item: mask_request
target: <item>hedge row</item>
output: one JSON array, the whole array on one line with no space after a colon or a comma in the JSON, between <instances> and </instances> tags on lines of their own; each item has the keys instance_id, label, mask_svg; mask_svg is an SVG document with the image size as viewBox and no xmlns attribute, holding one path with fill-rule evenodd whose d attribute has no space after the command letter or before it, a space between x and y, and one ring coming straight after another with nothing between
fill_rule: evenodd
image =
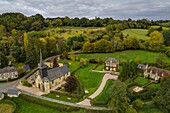
<instances>
[{"instance_id":1,"label":"hedge row","mask_svg":"<svg viewBox=\"0 0 170 113\"><path fill-rule=\"evenodd\" d=\"M29 101L33 103L35 103L48 108L52 108L56 109L61 112L65 111L64 112L78 111L80 109L76 107L67 106L63 106L59 104L51 102L44 100L39 99L34 97L22 94L21 93L20 98L21 98L25 100Z\"/></svg>"},{"instance_id":2,"label":"hedge row","mask_svg":"<svg viewBox=\"0 0 170 113\"><path fill-rule=\"evenodd\" d=\"M137 99L145 100L149 100L153 98L156 94L156 91L158 90L149 90L147 91L146 91L142 93L138 93L130 94L130 92L127 96L131 99L129 100L133 101Z\"/></svg>"}]
</instances>

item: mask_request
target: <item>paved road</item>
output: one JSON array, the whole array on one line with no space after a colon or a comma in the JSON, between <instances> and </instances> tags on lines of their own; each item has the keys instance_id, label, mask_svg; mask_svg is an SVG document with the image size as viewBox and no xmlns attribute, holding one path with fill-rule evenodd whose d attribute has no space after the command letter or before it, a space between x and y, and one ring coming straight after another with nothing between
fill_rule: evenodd
<instances>
[{"instance_id":1,"label":"paved road","mask_svg":"<svg viewBox=\"0 0 170 113\"><path fill-rule=\"evenodd\" d=\"M76 104L88 106L91 106L90 101L90 99L93 99L99 95L102 91L108 79L109 80L110 79L117 80L118 76L113 75L109 74L106 73L103 78L101 83L98 89L90 96L89 95L89 99L86 99Z\"/></svg>"},{"instance_id":2,"label":"paved road","mask_svg":"<svg viewBox=\"0 0 170 113\"><path fill-rule=\"evenodd\" d=\"M112 110L112 109L104 107L98 107L88 106L80 105L75 103L67 102L59 100L48 98L43 96L39 96L23 91L22 92L22 93L33 97L45 100L52 102L66 105L76 107L88 109L97 110Z\"/></svg>"}]
</instances>

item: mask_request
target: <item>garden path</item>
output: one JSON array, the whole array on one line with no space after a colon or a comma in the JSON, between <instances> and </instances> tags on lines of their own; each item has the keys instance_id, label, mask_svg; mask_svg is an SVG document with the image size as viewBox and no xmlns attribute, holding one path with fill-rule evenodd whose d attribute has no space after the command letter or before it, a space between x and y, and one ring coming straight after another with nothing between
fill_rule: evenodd
<instances>
[{"instance_id":1,"label":"garden path","mask_svg":"<svg viewBox=\"0 0 170 113\"><path fill-rule=\"evenodd\" d=\"M106 73L103 78L101 83L98 89L90 96L84 100L78 103L76 103L80 105L91 106L90 101L92 99L93 99L99 95L102 91L107 81L107 80L111 79L116 80L118 79L118 76L117 75L113 75Z\"/></svg>"}]
</instances>

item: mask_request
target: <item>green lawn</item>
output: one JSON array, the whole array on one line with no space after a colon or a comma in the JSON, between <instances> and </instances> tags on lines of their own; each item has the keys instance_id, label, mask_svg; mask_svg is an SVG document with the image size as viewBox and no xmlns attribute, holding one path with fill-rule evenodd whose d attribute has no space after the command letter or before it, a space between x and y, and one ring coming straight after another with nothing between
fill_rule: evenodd
<instances>
[{"instance_id":1,"label":"green lawn","mask_svg":"<svg viewBox=\"0 0 170 113\"><path fill-rule=\"evenodd\" d=\"M92 72L92 70L91 72L92 68L96 65L94 64L89 64L87 67L79 69L75 74L77 76L81 83L84 89L89 91L89 93L85 96L88 96L92 94L99 86L101 82L104 75L103 73Z\"/></svg>"},{"instance_id":2,"label":"green lawn","mask_svg":"<svg viewBox=\"0 0 170 113\"><path fill-rule=\"evenodd\" d=\"M147 79L143 77L137 77L134 82L135 82L140 86L142 86L149 82L148 79Z\"/></svg>"},{"instance_id":3,"label":"green lawn","mask_svg":"<svg viewBox=\"0 0 170 113\"><path fill-rule=\"evenodd\" d=\"M62 95L50 93L46 95L44 95L44 96L55 99L69 102L78 102L78 99L76 98L74 98ZM59 95L61 97L56 97L56 95ZM70 98L71 98L71 100L67 99Z\"/></svg>"},{"instance_id":4,"label":"green lawn","mask_svg":"<svg viewBox=\"0 0 170 113\"><path fill-rule=\"evenodd\" d=\"M111 85L112 85L114 81L112 80L108 80L102 92L103 93L100 93L95 99L94 97L94 101L97 101L102 102L100 101L105 102L107 103L109 100L109 89Z\"/></svg>"},{"instance_id":5,"label":"green lawn","mask_svg":"<svg viewBox=\"0 0 170 113\"><path fill-rule=\"evenodd\" d=\"M144 104L143 108L142 109L139 113L163 113L160 109L153 104Z\"/></svg>"},{"instance_id":6,"label":"green lawn","mask_svg":"<svg viewBox=\"0 0 170 113\"><path fill-rule=\"evenodd\" d=\"M128 60L130 60L130 61L136 58L137 56L141 61L143 63L155 63L156 58L159 56L159 53L146 51L138 50L128 50L119 52L111 53L102 53L86 54L80 54L74 55L81 58L94 59L102 59L104 61L106 58L113 57L120 61L120 62ZM165 55L164 60L166 62L170 62L170 58Z\"/></svg>"},{"instance_id":7,"label":"green lawn","mask_svg":"<svg viewBox=\"0 0 170 113\"><path fill-rule=\"evenodd\" d=\"M101 71L103 71L104 67L104 64L100 65L96 68L96 70Z\"/></svg>"},{"instance_id":8,"label":"green lawn","mask_svg":"<svg viewBox=\"0 0 170 113\"><path fill-rule=\"evenodd\" d=\"M160 88L160 84L156 83L153 83L147 86L147 87L151 88L156 89Z\"/></svg>"},{"instance_id":9,"label":"green lawn","mask_svg":"<svg viewBox=\"0 0 170 113\"><path fill-rule=\"evenodd\" d=\"M144 29L125 29L127 30L123 30L122 32L125 37L127 34L131 37L135 37L139 39L144 39L145 40L150 38L147 36L147 34L148 30Z\"/></svg>"}]
</instances>

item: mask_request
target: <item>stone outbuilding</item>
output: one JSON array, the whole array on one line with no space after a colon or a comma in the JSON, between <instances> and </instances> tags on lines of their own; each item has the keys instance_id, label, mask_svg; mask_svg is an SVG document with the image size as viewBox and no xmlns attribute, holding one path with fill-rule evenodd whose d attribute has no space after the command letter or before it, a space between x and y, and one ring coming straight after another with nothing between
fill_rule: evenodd
<instances>
[{"instance_id":1,"label":"stone outbuilding","mask_svg":"<svg viewBox=\"0 0 170 113\"><path fill-rule=\"evenodd\" d=\"M7 94L7 96L12 97L19 97L19 96L21 93L21 91L17 89L8 89Z\"/></svg>"}]
</instances>

